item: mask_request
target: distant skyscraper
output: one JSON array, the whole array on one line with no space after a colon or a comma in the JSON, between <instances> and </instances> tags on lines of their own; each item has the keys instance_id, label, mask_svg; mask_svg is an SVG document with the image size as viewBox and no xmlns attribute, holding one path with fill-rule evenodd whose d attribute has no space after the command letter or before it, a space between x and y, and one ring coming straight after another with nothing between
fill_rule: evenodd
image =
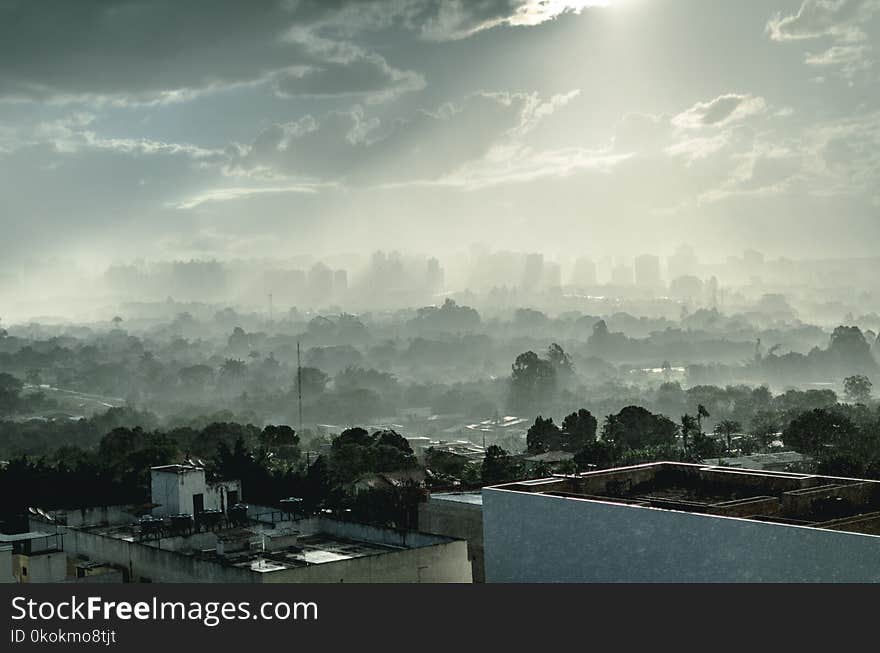
<instances>
[{"instance_id":1,"label":"distant skyscraper","mask_svg":"<svg viewBox=\"0 0 880 653\"><path fill-rule=\"evenodd\" d=\"M347 271L343 269L334 270L333 279L334 292L338 298L338 296L346 292L348 288L348 280Z\"/></svg>"},{"instance_id":2,"label":"distant skyscraper","mask_svg":"<svg viewBox=\"0 0 880 653\"><path fill-rule=\"evenodd\" d=\"M637 286L645 288L656 288L662 286L660 270L660 260L657 256L646 254L636 258L634 263L635 277L635 282Z\"/></svg>"},{"instance_id":3,"label":"distant skyscraper","mask_svg":"<svg viewBox=\"0 0 880 653\"><path fill-rule=\"evenodd\" d=\"M633 283L633 268L625 264L619 264L612 269L611 274L611 284L617 286L631 286Z\"/></svg>"},{"instance_id":4,"label":"distant skyscraper","mask_svg":"<svg viewBox=\"0 0 880 653\"><path fill-rule=\"evenodd\" d=\"M673 279L684 276L697 274L698 260L693 248L689 245L685 244L679 246L674 253L668 260L668 278Z\"/></svg>"},{"instance_id":5,"label":"distant skyscraper","mask_svg":"<svg viewBox=\"0 0 880 653\"><path fill-rule=\"evenodd\" d=\"M573 285L581 287L590 287L597 285L597 270L595 262L591 258L579 257L575 263L572 278Z\"/></svg>"},{"instance_id":6,"label":"distant skyscraper","mask_svg":"<svg viewBox=\"0 0 880 653\"><path fill-rule=\"evenodd\" d=\"M425 280L428 291L432 294L436 294L442 292L444 287L444 271L437 258L431 258L427 261L426 272L426 276Z\"/></svg>"},{"instance_id":7,"label":"distant skyscraper","mask_svg":"<svg viewBox=\"0 0 880 653\"><path fill-rule=\"evenodd\" d=\"M561 268L559 264L555 262L550 261L545 262L542 277L542 285L544 289L553 288L557 288L561 286Z\"/></svg>"},{"instance_id":8,"label":"distant skyscraper","mask_svg":"<svg viewBox=\"0 0 880 653\"><path fill-rule=\"evenodd\" d=\"M542 254L535 253L526 255L526 257L523 275L522 289L527 292L532 292L538 290L543 278L544 268L544 259Z\"/></svg>"},{"instance_id":9,"label":"distant skyscraper","mask_svg":"<svg viewBox=\"0 0 880 653\"><path fill-rule=\"evenodd\" d=\"M312 266L308 273L309 290L313 301L326 301L332 296L333 288L333 272L324 264L320 262Z\"/></svg>"}]
</instances>

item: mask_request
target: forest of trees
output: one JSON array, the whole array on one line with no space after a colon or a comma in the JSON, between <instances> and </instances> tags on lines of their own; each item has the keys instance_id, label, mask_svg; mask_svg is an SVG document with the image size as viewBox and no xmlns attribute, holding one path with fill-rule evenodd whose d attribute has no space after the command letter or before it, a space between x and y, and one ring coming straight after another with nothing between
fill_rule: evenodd
<instances>
[{"instance_id":1,"label":"forest of trees","mask_svg":"<svg viewBox=\"0 0 880 653\"><path fill-rule=\"evenodd\" d=\"M519 309L507 318L484 319L476 310L449 300L442 305L388 315L302 315L295 311L273 323L226 308L208 318L180 312L172 320L130 325L119 315L102 327L48 327L36 324L5 328L0 335L0 481L7 515L34 505L46 508L113 502L143 504L148 500L148 467L196 456L212 476L242 479L248 501L273 504L289 496L299 496L309 510L328 509L394 525L413 524L416 504L427 488L469 488L558 471L577 471L656 460L695 461L788 448L803 452L825 473L878 477L880 473L880 414L871 393L878 373L876 334L849 325L827 331L796 323L755 326L747 318L703 310L683 317L679 323L617 314L601 317L573 314L551 317L532 309ZM528 432L488 446L480 463L441 449L417 459L405 436L422 434L433 423L409 414L432 415L458 423L507 415L529 418ZM527 458L555 452L564 454L560 465L528 463ZM367 475L395 473L395 482L363 483ZM299 428L301 396L304 420Z\"/></svg>"}]
</instances>

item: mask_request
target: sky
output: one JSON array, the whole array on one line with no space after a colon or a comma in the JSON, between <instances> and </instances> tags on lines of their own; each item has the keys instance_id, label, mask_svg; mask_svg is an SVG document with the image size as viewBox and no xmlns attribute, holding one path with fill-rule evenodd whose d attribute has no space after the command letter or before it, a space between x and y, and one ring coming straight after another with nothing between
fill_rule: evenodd
<instances>
[{"instance_id":1,"label":"sky","mask_svg":"<svg viewBox=\"0 0 880 653\"><path fill-rule=\"evenodd\" d=\"M60 256L95 266L132 259L271 257L398 249L442 255L479 242L496 249L539 250L552 255L669 254L679 242L690 242L707 257L733 255L750 246L780 257L874 255L880 234L880 72L877 49L880 0L257 0L245 2L226 0L0 0L0 261Z\"/></svg>"}]
</instances>

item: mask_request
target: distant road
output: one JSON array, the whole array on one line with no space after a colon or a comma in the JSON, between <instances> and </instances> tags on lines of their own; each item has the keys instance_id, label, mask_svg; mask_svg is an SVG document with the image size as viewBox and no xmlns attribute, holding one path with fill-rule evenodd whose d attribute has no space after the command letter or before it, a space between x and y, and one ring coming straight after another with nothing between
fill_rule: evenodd
<instances>
[{"instance_id":1,"label":"distant road","mask_svg":"<svg viewBox=\"0 0 880 653\"><path fill-rule=\"evenodd\" d=\"M25 384L25 389L39 390L45 392L52 392L66 395L71 397L93 402L101 406L108 408L119 407L125 405L126 400L122 398L80 392L74 390L58 388L47 384L33 385L35 384Z\"/></svg>"}]
</instances>

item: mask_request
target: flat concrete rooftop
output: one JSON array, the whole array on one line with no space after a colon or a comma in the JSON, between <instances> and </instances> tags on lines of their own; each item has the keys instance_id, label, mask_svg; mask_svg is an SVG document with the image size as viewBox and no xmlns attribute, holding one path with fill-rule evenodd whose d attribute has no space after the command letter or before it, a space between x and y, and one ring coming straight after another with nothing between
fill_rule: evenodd
<instances>
[{"instance_id":1,"label":"flat concrete rooftop","mask_svg":"<svg viewBox=\"0 0 880 653\"><path fill-rule=\"evenodd\" d=\"M660 462L573 475L556 475L552 477L494 486L498 489L587 501L596 501L805 526L824 529L880 535L880 482L867 480L773 471L739 469L721 466L665 462Z\"/></svg>"},{"instance_id":2,"label":"flat concrete rooftop","mask_svg":"<svg viewBox=\"0 0 880 653\"><path fill-rule=\"evenodd\" d=\"M430 496L430 500L445 501L475 505L482 505L483 502L481 493L477 492L452 492L448 493L432 493Z\"/></svg>"},{"instance_id":3,"label":"flat concrete rooftop","mask_svg":"<svg viewBox=\"0 0 880 653\"><path fill-rule=\"evenodd\" d=\"M145 537L139 525L96 526L77 529L88 533L148 547L174 551L180 554L238 567L245 567L257 572L268 572L376 555L408 549L413 549L451 542L454 538L414 531L406 531L320 517L288 520L272 525L254 523L203 530L196 529L175 534L169 533Z\"/></svg>"},{"instance_id":4,"label":"flat concrete rooftop","mask_svg":"<svg viewBox=\"0 0 880 653\"><path fill-rule=\"evenodd\" d=\"M397 547L341 538L323 534L317 534L298 538L296 544L273 551L246 551L222 556L225 562L234 566L245 567L258 572L266 572L364 557L402 549L404 547Z\"/></svg>"}]
</instances>

